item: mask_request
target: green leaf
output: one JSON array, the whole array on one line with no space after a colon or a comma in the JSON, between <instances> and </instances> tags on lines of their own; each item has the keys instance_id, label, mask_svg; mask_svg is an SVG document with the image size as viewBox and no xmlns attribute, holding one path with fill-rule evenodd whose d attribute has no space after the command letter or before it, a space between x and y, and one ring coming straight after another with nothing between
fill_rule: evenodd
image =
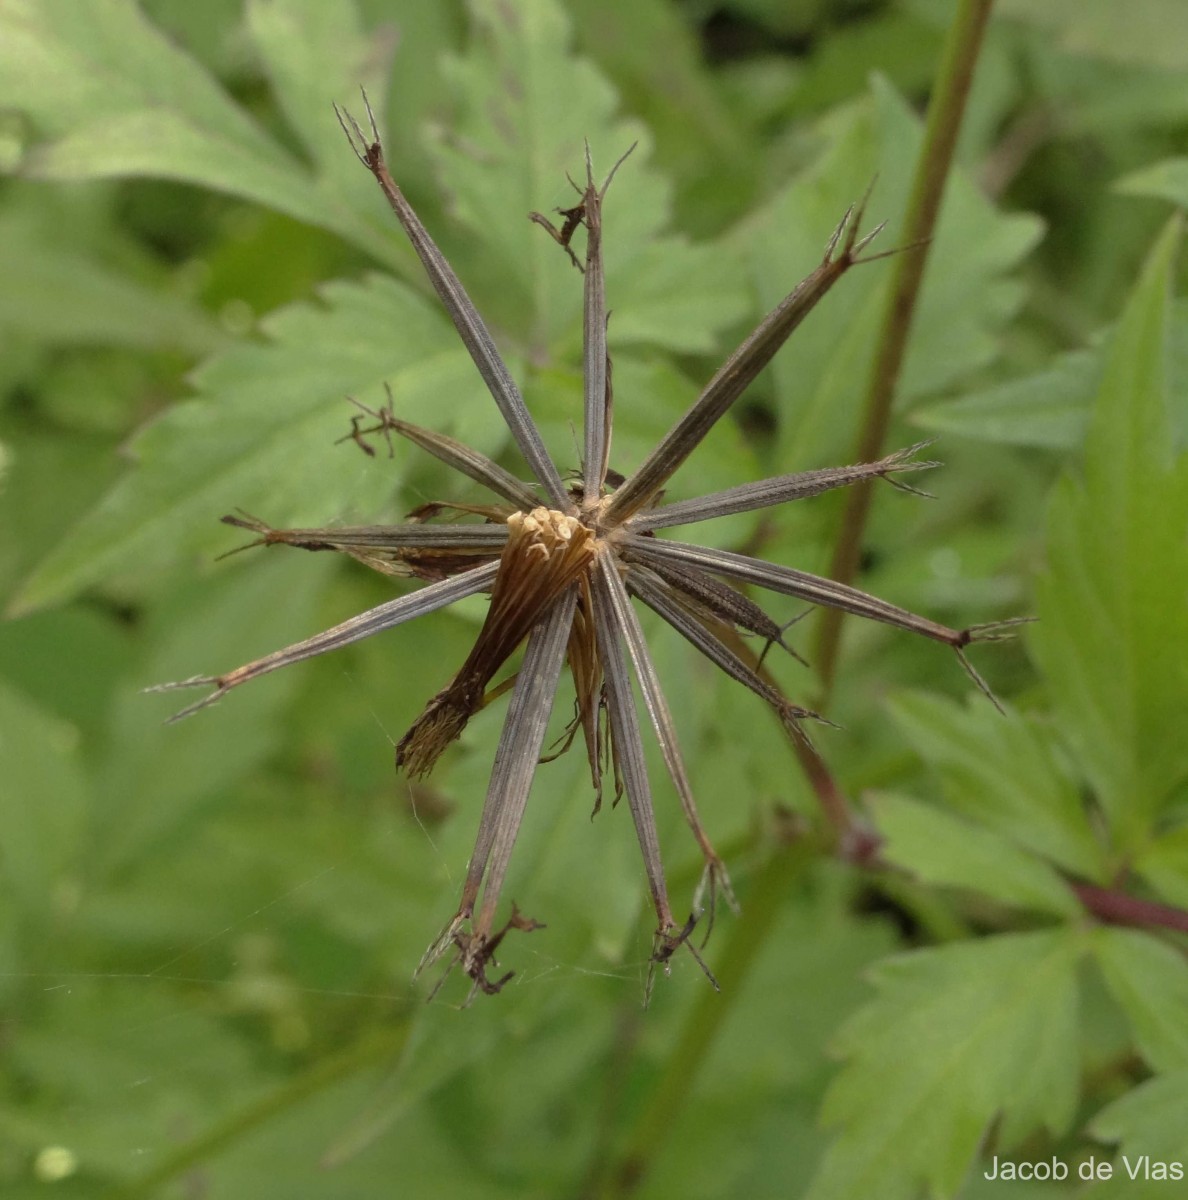
<instances>
[{"instance_id":1,"label":"green leaf","mask_svg":"<svg viewBox=\"0 0 1188 1200\"><path fill-rule=\"evenodd\" d=\"M1116 185L1117 190L1126 194L1167 200L1181 207L1188 206L1188 158L1169 158L1150 165L1123 177Z\"/></svg>"},{"instance_id":2,"label":"green leaf","mask_svg":"<svg viewBox=\"0 0 1188 1200\"><path fill-rule=\"evenodd\" d=\"M894 248L922 136L919 120L883 80L876 80L869 99L830 116L823 131L830 146L821 159L734 233L733 243L748 259L760 304L766 312L819 263L828 237L848 207L859 201L877 176L864 223L870 227L885 219L891 224L871 250ZM1017 285L1004 278L1036 242L1041 228L1033 217L997 214L974 186L958 172L950 181L934 239L900 391L904 408L922 395L949 387L964 375L991 362L998 353L998 332L1023 299ZM772 363L780 422L779 462L804 466L842 460L852 451L853 433L866 383L885 294L885 266L860 267L836 287Z\"/></svg>"},{"instance_id":3,"label":"green leaf","mask_svg":"<svg viewBox=\"0 0 1188 1200\"><path fill-rule=\"evenodd\" d=\"M0 7L0 20L4 29L2 86L5 102L21 102L52 135L84 126L87 122L157 106L195 114L200 125L224 140L271 155L274 147L221 90L201 66L161 34L129 0L98 0L82 9L61 0L5 0Z\"/></svg>"},{"instance_id":4,"label":"green leaf","mask_svg":"<svg viewBox=\"0 0 1188 1200\"><path fill-rule=\"evenodd\" d=\"M1035 373L970 392L960 397L914 408L911 422L924 428L1002 444L1056 449L1074 449L1082 444L1089 421L1091 404L1100 387L1105 367L1103 344L1114 331L1108 330L1090 346L1062 354ZM1180 301L1173 304L1170 324L1169 385L1172 424L1177 427L1177 445L1188 439L1188 304Z\"/></svg>"},{"instance_id":5,"label":"green leaf","mask_svg":"<svg viewBox=\"0 0 1188 1200\"><path fill-rule=\"evenodd\" d=\"M344 136L334 111L334 104L355 104L361 88L368 92L374 106L382 102L389 67L381 40L364 36L354 0L330 5L314 0L248 0L246 7L247 26L259 52L279 106L323 177L340 173L356 186L349 190L374 193L375 183L367 171L353 169L342 153Z\"/></svg>"},{"instance_id":6,"label":"green leaf","mask_svg":"<svg viewBox=\"0 0 1188 1200\"><path fill-rule=\"evenodd\" d=\"M1093 1136L1106 1142L1120 1143L1113 1163L1114 1173L1109 1182L1094 1185L1093 1192L1107 1200L1157 1200L1183 1190L1182 1181L1188 1177L1188 1142L1183 1115L1188 1109L1188 1070L1178 1070L1147 1081L1111 1103L1094 1118L1088 1129Z\"/></svg>"},{"instance_id":7,"label":"green leaf","mask_svg":"<svg viewBox=\"0 0 1188 1200\"><path fill-rule=\"evenodd\" d=\"M689 353L713 350L718 332L738 319L746 308L738 268L718 247L690 246L682 237L660 236L671 217L670 187L649 165L651 137L638 122L615 118L618 99L612 86L589 61L571 54L569 21L555 0L531 0L512 6L492 0L477 0L472 6L476 37L469 55L447 59L444 72L458 103L459 116L449 138L438 138L433 149L456 216L476 237L478 286L499 299L503 319L527 349L563 346L572 355L581 345L582 290L579 277L552 239L525 218L530 211L572 206L576 197L565 177L584 178L584 141L590 145L596 174L602 178L634 143L637 147L620 169L605 201L603 240L612 344L653 344Z\"/></svg>"},{"instance_id":8,"label":"green leaf","mask_svg":"<svg viewBox=\"0 0 1188 1200\"><path fill-rule=\"evenodd\" d=\"M363 195L345 139L335 168L322 177L313 174L242 111L196 61L161 34L131 0L98 0L81 8L67 0L0 0L0 105L23 111L51 138L27 151L18 168L21 174L37 179L70 180L139 176L179 180L227 192L338 233L395 266L408 265L412 256L400 241L380 229L383 207L377 195L355 208L340 195L337 178L354 177L345 195ZM314 77L335 85L363 54L357 35L344 45L325 39L308 44L312 52L301 58L294 50L295 36L285 20L314 6L278 1L256 8L264 55L280 88L280 99L290 113L304 119L316 98L313 82L294 79L296 72L308 69ZM336 30L352 26L353 5L316 6L338 15ZM333 116L332 110L306 134L315 138Z\"/></svg>"},{"instance_id":9,"label":"green leaf","mask_svg":"<svg viewBox=\"0 0 1188 1200\"><path fill-rule=\"evenodd\" d=\"M979 695L972 696L966 708L940 697L918 692L898 693L888 704L889 715L923 760L941 776L946 801L963 816L1075 874L1092 879L1102 879L1102 857L1074 785L1058 767L1043 731L1013 711L1003 718Z\"/></svg>"},{"instance_id":10,"label":"green leaf","mask_svg":"<svg viewBox=\"0 0 1188 1200\"><path fill-rule=\"evenodd\" d=\"M97 448L93 439L55 437L44 434L13 439L5 448L6 468L0 493L0 583L5 604L9 602L19 583L74 522L84 518L120 475L113 448L105 439Z\"/></svg>"},{"instance_id":11,"label":"green leaf","mask_svg":"<svg viewBox=\"0 0 1188 1200\"><path fill-rule=\"evenodd\" d=\"M827 1094L822 1116L828 1124L841 1127L808 1194L810 1200L876 1195L886 1200L908 1200L925 1184L935 1195L955 1195L990 1122L1004 1110L999 1141L1007 1149L1041 1126L1058 1135L1066 1129L1075 1114L1079 1079L1076 965L1082 951L1081 936L1063 931L1010 935L907 954L884 962L873 973L877 995L844 1027L836 1045L849 1061Z\"/></svg>"},{"instance_id":12,"label":"green leaf","mask_svg":"<svg viewBox=\"0 0 1188 1200\"><path fill-rule=\"evenodd\" d=\"M57 601L94 582L128 572L153 570L183 555L229 549L234 544L216 518L238 506L257 513L273 524L321 525L339 519L373 520L401 475L386 458L365 459L354 446L333 444L348 431L351 409L342 398L349 393L374 406L383 403L382 380L391 384L401 416L495 447L500 442L498 414L481 387L468 356L445 318L403 285L378 276L362 284L335 283L325 286L322 305L298 304L276 312L262 323L267 342L242 344L205 364L193 378L202 398L175 406L138 435L130 448L140 463L38 567L14 603L21 610Z\"/></svg>"},{"instance_id":13,"label":"green leaf","mask_svg":"<svg viewBox=\"0 0 1188 1200\"><path fill-rule=\"evenodd\" d=\"M129 632L114 615L89 606L80 605L34 614L21 620L0 622L0 675L39 706L78 727L84 739L100 736L108 713L114 681L123 670L131 650Z\"/></svg>"},{"instance_id":14,"label":"green leaf","mask_svg":"<svg viewBox=\"0 0 1188 1200\"><path fill-rule=\"evenodd\" d=\"M335 104L348 109L363 123L362 88L377 115L382 114L392 68L393 51L398 51L397 70L407 71L410 50L390 26L381 26L371 33L363 32L355 0L327 5L316 0L249 0L246 9L247 25L271 83L274 97L316 171L310 199L324 209L327 217L315 222L342 234L382 260L407 272L415 287L422 283L422 271L370 173L359 165L351 154L335 111ZM408 182L403 160L394 155L392 141L384 130L386 156L404 187ZM402 19L400 35L408 22Z\"/></svg>"},{"instance_id":15,"label":"green leaf","mask_svg":"<svg viewBox=\"0 0 1188 1200\"><path fill-rule=\"evenodd\" d=\"M0 776L4 781L5 801L0 806L0 884L22 911L23 919L39 924L51 918L64 899L62 889L71 886L71 873L79 870L80 841L90 796L79 759L77 729L36 707L29 699L0 680Z\"/></svg>"},{"instance_id":16,"label":"green leaf","mask_svg":"<svg viewBox=\"0 0 1188 1200\"><path fill-rule=\"evenodd\" d=\"M925 429L1011 445L1063 450L1080 444L1087 421L1087 404L1100 379L1100 358L1090 350L1077 350L1056 357L1051 365L1029 375L965 394L959 398L921 406L912 413L912 422Z\"/></svg>"},{"instance_id":17,"label":"green leaf","mask_svg":"<svg viewBox=\"0 0 1188 1200\"><path fill-rule=\"evenodd\" d=\"M279 673L210 710L174 726L161 723L188 700L188 693L149 698L141 694L143 687L208 672L225 670L314 633L333 621L318 622L314 612L334 560L282 554L196 586L191 584L171 603L160 604L142 638L144 655L111 704L105 757L95 773L101 800L92 821L91 874L95 877L143 863L163 842L183 836L225 789L274 752L283 731L281 713L303 677L299 668Z\"/></svg>"},{"instance_id":18,"label":"green leaf","mask_svg":"<svg viewBox=\"0 0 1188 1200\"><path fill-rule=\"evenodd\" d=\"M1096 958L1111 992L1128 1016L1140 1052L1154 1070L1170 1072L1188 1067L1188 1026L1183 1019L1188 1007L1188 964L1179 950L1142 931L1103 927L1094 931L1093 946Z\"/></svg>"},{"instance_id":19,"label":"green leaf","mask_svg":"<svg viewBox=\"0 0 1188 1200\"><path fill-rule=\"evenodd\" d=\"M1092 785L1124 851L1140 841L1178 783L1188 775L1188 742L1181 736L1182 714L1188 707L1188 672L1175 648L1188 643L1188 457L1176 457L1168 413L1165 374L1168 281L1179 236L1179 222L1173 220L1157 244L1112 339L1085 446L1083 483L1066 476L1056 486L1048 514L1048 569L1036 586L1039 623L1030 630L1029 644L1047 679L1061 731L1076 750L1078 766Z\"/></svg>"},{"instance_id":20,"label":"green leaf","mask_svg":"<svg viewBox=\"0 0 1188 1200\"><path fill-rule=\"evenodd\" d=\"M682 214L698 229L719 228L724 214L735 211L753 191L755 173L762 164L753 130L731 110L720 84L720 70L710 71L698 30L681 10L666 0L569 0L566 9L574 24L578 42L615 81L629 110L642 118L655 135L657 152L665 169L681 180L685 199ZM654 49L662 44L665 53L658 55Z\"/></svg>"},{"instance_id":21,"label":"green leaf","mask_svg":"<svg viewBox=\"0 0 1188 1200\"><path fill-rule=\"evenodd\" d=\"M824 38L814 39L807 55L797 61L800 71L788 114L795 118L842 104L865 89L872 74L885 75L902 94L915 95L930 87L943 39L943 22L906 10L869 10L861 20L843 20ZM774 7L786 14L789 6L781 0ZM979 65L980 72L986 68L985 55Z\"/></svg>"},{"instance_id":22,"label":"green leaf","mask_svg":"<svg viewBox=\"0 0 1188 1200\"><path fill-rule=\"evenodd\" d=\"M1129 1092L1102 1110L1091 1123L1090 1130L1094 1136L1106 1141L1121 1143L1120 1150L1133 1162L1144 1154L1159 1162L1188 1163L1188 1134L1183 1117L1188 1108L1188 1069L1180 1069L1150 1080ZM1125 1168L1119 1162L1119 1172L1125 1179Z\"/></svg>"},{"instance_id":23,"label":"green leaf","mask_svg":"<svg viewBox=\"0 0 1188 1200\"><path fill-rule=\"evenodd\" d=\"M25 1077L39 1081L37 1104L26 1108L26 1120L37 1123L22 1140L30 1152L61 1141L77 1156L84 1172L109 1172L117 1179L141 1172L145 1153L166 1153L180 1130L205 1125L230 1104L237 1105L266 1079L247 1041L195 1005L178 1006L168 993L137 980L75 979L66 987L54 987L39 1013L16 1029L8 1053ZM0 1122L10 1125L12 1113L0 1108Z\"/></svg>"},{"instance_id":24,"label":"green leaf","mask_svg":"<svg viewBox=\"0 0 1188 1200\"><path fill-rule=\"evenodd\" d=\"M871 801L875 822L887 841L884 852L889 861L916 874L925 884L972 889L1004 903L1068 918L1079 917L1081 909L1074 896L1052 868L1005 837L951 815L938 808L899 796L877 795Z\"/></svg>"},{"instance_id":25,"label":"green leaf","mask_svg":"<svg viewBox=\"0 0 1188 1200\"><path fill-rule=\"evenodd\" d=\"M1188 12L1178 0L1132 0L1124 6L1109 0L1051 0L1039 6L1024 0L1001 0L999 10L1002 14L1030 21L1054 34L1060 46L1067 51L1125 62L1141 63L1181 70L1188 66Z\"/></svg>"},{"instance_id":26,"label":"green leaf","mask_svg":"<svg viewBox=\"0 0 1188 1200\"><path fill-rule=\"evenodd\" d=\"M147 349L171 345L197 354L213 351L223 339L206 314L193 304L171 295L159 285L152 288L95 260L78 246L64 246L61 231L52 236L30 212L10 211L0 215L0 277L21 281L21 287L0 290L0 331L58 343L107 343Z\"/></svg>"},{"instance_id":27,"label":"green leaf","mask_svg":"<svg viewBox=\"0 0 1188 1200\"><path fill-rule=\"evenodd\" d=\"M1188 907L1188 825L1182 824L1155 837L1140 850L1134 861L1134 869L1139 874L1170 903Z\"/></svg>"}]
</instances>

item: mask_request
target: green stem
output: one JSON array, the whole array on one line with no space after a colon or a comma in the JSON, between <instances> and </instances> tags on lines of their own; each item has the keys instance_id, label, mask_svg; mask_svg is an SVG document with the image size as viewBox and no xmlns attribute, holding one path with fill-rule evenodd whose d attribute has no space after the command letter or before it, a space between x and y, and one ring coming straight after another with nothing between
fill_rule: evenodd
<instances>
[{"instance_id":1,"label":"green stem","mask_svg":"<svg viewBox=\"0 0 1188 1200\"><path fill-rule=\"evenodd\" d=\"M854 461L874 461L882 453L928 253L984 33L993 0L961 0L947 39L929 107L922 148L905 219L904 243L919 247L897 256L868 390L861 432ZM846 584L855 581L873 489L869 480L856 485L850 490L829 577ZM835 677L843 615L839 610L825 609L819 625L815 658L819 670L823 704L827 704Z\"/></svg>"},{"instance_id":2,"label":"green stem","mask_svg":"<svg viewBox=\"0 0 1188 1200\"><path fill-rule=\"evenodd\" d=\"M107 1193L109 1200L139 1200L157 1195L162 1186L198 1166L277 1116L350 1076L396 1056L405 1048L413 1022L407 1018L395 1028L387 1028L382 1034L368 1036L335 1056L324 1059L305 1072L176 1150L139 1178L113 1188Z\"/></svg>"},{"instance_id":3,"label":"green stem","mask_svg":"<svg viewBox=\"0 0 1188 1200\"><path fill-rule=\"evenodd\" d=\"M681 1034L639 1118L635 1121L624 1150L609 1163L597 1193L607 1200L631 1195L640 1186L693 1091L696 1076L708 1057L708 1050L742 994L748 974L782 911L787 892L809 863L819 856L819 847L801 839L778 846L757 875L746 899L746 918L736 924L722 960L714 966L722 991L703 988L684 1024Z\"/></svg>"}]
</instances>

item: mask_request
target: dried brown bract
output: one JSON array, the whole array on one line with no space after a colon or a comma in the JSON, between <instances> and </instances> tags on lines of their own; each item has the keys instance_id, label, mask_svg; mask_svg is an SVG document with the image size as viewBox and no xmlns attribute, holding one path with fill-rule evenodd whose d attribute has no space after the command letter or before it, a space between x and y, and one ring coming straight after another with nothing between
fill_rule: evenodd
<instances>
[{"instance_id":1,"label":"dried brown bract","mask_svg":"<svg viewBox=\"0 0 1188 1200\"><path fill-rule=\"evenodd\" d=\"M348 437L373 455L372 437L408 439L496 496L492 505L426 505L404 525L278 531L249 516L224 518L259 535L257 542L344 553L381 572L424 580L424 586L307 640L221 675L199 677L163 687L211 686L214 692L177 716L205 706L251 678L352 642L483 591L491 597L485 622L468 658L399 742L396 762L412 776L425 775L478 709L510 685L510 699L458 909L421 964L450 951L479 991L496 992L510 976L487 978L495 950L508 930L537 928L517 912L498 930L496 913L563 669L568 662L578 699L560 749L582 734L598 808L604 776L626 797L641 848L656 922L651 962L664 965L682 945L698 958L689 936L706 903L734 902L725 868L700 820L671 715L631 598L638 598L722 670L764 700L797 738L814 712L789 703L735 648L740 633L786 648L783 628L734 585L749 585L889 624L951 646L962 659L967 644L999 635L1003 626L954 630L842 584L742 554L657 537L655 531L802 499L874 477L905 487L897 477L937 465L917 458L922 443L870 463L790 474L668 504L662 503L665 484L831 287L857 263L878 229L860 238L861 205L843 216L817 268L772 311L715 374L694 404L635 471L624 478L609 470L612 410L601 240L601 209L610 179L596 185L587 152L585 183L560 229L533 215L577 263L571 240L584 227L584 448L581 477L569 486L551 458L518 389L467 293L389 174L371 109L369 131L339 112L351 146L390 202L534 477L530 485L471 447L397 418L393 404L355 417ZM648 720L706 867L686 921L674 918L662 864L632 678L641 688ZM526 643L515 678L489 692L495 674ZM443 513L478 519L434 524Z\"/></svg>"}]
</instances>

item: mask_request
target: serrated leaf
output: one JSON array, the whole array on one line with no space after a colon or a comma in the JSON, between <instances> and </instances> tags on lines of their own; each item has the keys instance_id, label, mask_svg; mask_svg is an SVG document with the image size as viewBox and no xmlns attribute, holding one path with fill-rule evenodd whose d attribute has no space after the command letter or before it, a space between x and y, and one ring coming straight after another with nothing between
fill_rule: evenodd
<instances>
[{"instance_id":1,"label":"serrated leaf","mask_svg":"<svg viewBox=\"0 0 1188 1200\"><path fill-rule=\"evenodd\" d=\"M0 278L20 281L20 287L0 290L0 330L56 343L125 345L140 348L175 346L194 353L212 352L224 340L205 313L195 306L158 288L151 288L95 260L77 246L63 247L60 239L47 239L41 225L24 212L9 212L0 217Z\"/></svg>"},{"instance_id":2,"label":"serrated leaf","mask_svg":"<svg viewBox=\"0 0 1188 1200\"><path fill-rule=\"evenodd\" d=\"M701 228L718 228L721 214L732 211L752 190L759 157L754 129L732 110L720 85L720 68L712 71L706 61L698 29L681 10L663 0L567 0L566 9L575 25L578 43L616 81L631 111L641 116L656 135L657 148L667 170L683 181L682 191L694 193L684 207L689 219L698 221ZM655 47L664 46L664 55L655 54Z\"/></svg>"},{"instance_id":3,"label":"serrated leaf","mask_svg":"<svg viewBox=\"0 0 1188 1200\"><path fill-rule=\"evenodd\" d=\"M4 781L5 800L0 806L0 883L26 919L39 925L52 915L56 889L68 883L67 872L80 866L77 860L90 795L78 754L78 732L73 726L45 712L20 692L0 680L0 776Z\"/></svg>"},{"instance_id":4,"label":"serrated leaf","mask_svg":"<svg viewBox=\"0 0 1188 1200\"><path fill-rule=\"evenodd\" d=\"M316 608L332 562L307 559L302 555L280 555L228 577L190 586L186 597L157 608L154 622L143 634L144 656L111 705L107 741L108 753L95 775L102 801L92 822L91 876L136 866L152 848L186 831L204 805L274 750L281 735L280 714L302 678L297 667L275 678L196 719L171 726L159 723L180 707L177 695L149 698L141 694L143 687L209 670L224 670L317 631Z\"/></svg>"},{"instance_id":5,"label":"serrated leaf","mask_svg":"<svg viewBox=\"0 0 1188 1200\"><path fill-rule=\"evenodd\" d=\"M1188 1129L1183 1118L1188 1108L1188 1069L1182 1069L1156 1077L1137 1087L1109 1105L1096 1116L1089 1127L1093 1136L1108 1142L1120 1143L1120 1150L1134 1166L1145 1155L1155 1162L1176 1163L1181 1167L1180 1179L1184 1178L1188 1159ZM1116 1170L1119 1180L1119 1195L1129 1195L1126 1167L1119 1160ZM1167 1179L1153 1187L1151 1193L1170 1194Z\"/></svg>"},{"instance_id":6,"label":"serrated leaf","mask_svg":"<svg viewBox=\"0 0 1188 1200\"><path fill-rule=\"evenodd\" d=\"M355 207L338 191L337 177L355 177L344 138L341 160L326 176L315 175L257 126L192 57L161 34L132 0L99 0L81 7L66 0L0 0L0 104L26 113L52 139L30 148L17 170L31 178L69 180L140 176L182 180L248 199L342 235L393 266L408 266L412 256L402 242L380 229L383 205L375 195ZM293 0L276 0L264 21L266 57L282 85L281 101L293 112L305 115L312 84L294 81L292 43L276 30L285 13L309 17ZM340 48L322 40L313 44L321 54L316 70L309 56L303 61L323 79L340 80L341 72L325 70ZM345 194L363 197L355 179ZM321 7L354 11L343 4Z\"/></svg>"},{"instance_id":7,"label":"serrated leaf","mask_svg":"<svg viewBox=\"0 0 1188 1200\"><path fill-rule=\"evenodd\" d=\"M1070 450L1082 444L1089 421L1091 404L1100 386L1105 366L1102 342L1113 333L1108 330L1090 346L1058 355L1051 364L1032 374L968 393L958 398L913 408L912 423L923 428L1003 444ZM1183 445L1188 430L1188 305L1181 300L1173 305L1170 327L1169 389L1172 405L1171 420L1177 428L1177 444Z\"/></svg>"},{"instance_id":8,"label":"serrated leaf","mask_svg":"<svg viewBox=\"0 0 1188 1200\"><path fill-rule=\"evenodd\" d=\"M836 1043L848 1063L827 1094L823 1111L826 1123L843 1128L828 1151L808 1195L811 1200L877 1195L884 1200L909 1200L924 1183L938 1196L954 1196L989 1123L1002 1111L1000 1143L1007 1148L1042 1126L1059 1135L1075 1114L1079 1077L1076 965L1083 948L1077 935L1061 932L1010 935L913 953L884 961L873 974L877 995L844 1028Z\"/></svg>"},{"instance_id":9,"label":"serrated leaf","mask_svg":"<svg viewBox=\"0 0 1188 1200\"><path fill-rule=\"evenodd\" d=\"M334 104L354 104L361 88L368 92L374 106L382 101L388 65L383 50L393 51L395 38L386 35L383 42L365 36L354 0L330 5L314 0L247 0L245 21L262 59L275 96L289 124L324 176L341 171L370 195L376 189L368 173L357 171L342 157L343 134L334 111Z\"/></svg>"},{"instance_id":10,"label":"serrated leaf","mask_svg":"<svg viewBox=\"0 0 1188 1200\"><path fill-rule=\"evenodd\" d=\"M1087 403L1100 379L1100 357L1089 350L1080 349L1061 355L1039 372L934 404L926 404L913 411L912 423L926 429L1010 445L1063 449L1079 445L1087 422Z\"/></svg>"},{"instance_id":11,"label":"serrated leaf","mask_svg":"<svg viewBox=\"0 0 1188 1200\"><path fill-rule=\"evenodd\" d=\"M713 349L717 333L740 317L746 307L737 266L717 248L690 246L683 238L661 236L671 217L670 187L648 164L652 139L638 122L614 117L619 102L612 86L589 61L571 53L569 21L555 0L532 0L512 6L492 0L477 0L472 6L476 37L469 55L448 59L443 72L459 103L458 119L432 148L456 216L474 235L488 294L498 292L503 320L526 347L580 348L582 292L576 271L546 233L525 219L529 211L572 206L577 197L565 179L584 176L584 142L590 144L596 175L602 177L635 142L636 148L614 179L603 213L603 241L612 344L654 344L689 353Z\"/></svg>"},{"instance_id":12,"label":"serrated leaf","mask_svg":"<svg viewBox=\"0 0 1188 1200\"><path fill-rule=\"evenodd\" d=\"M885 81L876 79L871 97L829 118L827 153L736 232L732 241L748 258L761 307L770 309L819 262L827 239L847 208L860 200L877 176L864 221L869 228L886 219L890 225L871 250L894 249L922 137L919 120ZM905 409L919 396L942 389L996 357L998 333L1023 299L1017 285L1005 277L1037 241L1041 227L1033 217L998 214L972 184L956 171L949 182L929 260L900 389L900 404ZM886 267L875 265L861 268L836 287L772 363L780 422L779 461L800 464L841 461L852 451L853 431L866 385L885 294Z\"/></svg>"},{"instance_id":13,"label":"serrated leaf","mask_svg":"<svg viewBox=\"0 0 1188 1200\"><path fill-rule=\"evenodd\" d=\"M381 25L373 31L363 30L356 0L327 4L314 0L248 0L245 21L269 79L277 103L313 165L316 182L310 199L342 222L334 229L382 260L405 271L414 287L422 283L421 271L369 172L361 168L349 150L335 110L335 104L363 117L362 91L377 114L383 113L395 55L397 73L408 73L410 50L403 42L410 14L402 13L400 25ZM393 153L398 140L381 126L386 152L405 188L410 178L404 160Z\"/></svg>"},{"instance_id":14,"label":"serrated leaf","mask_svg":"<svg viewBox=\"0 0 1188 1200\"><path fill-rule=\"evenodd\" d=\"M1003 717L976 695L965 708L940 697L918 692L898 693L888 704L889 715L923 760L942 777L946 800L956 811L1075 874L1100 880L1105 866L1074 784L1058 768L1043 732L1015 712Z\"/></svg>"},{"instance_id":15,"label":"serrated leaf","mask_svg":"<svg viewBox=\"0 0 1188 1200\"><path fill-rule=\"evenodd\" d=\"M1172 649L1188 642L1188 457L1176 455L1168 413L1165 371L1168 282L1179 237L1179 221L1173 221L1157 243L1112 339L1085 446L1083 483L1066 475L1055 488L1047 519L1049 569L1036 586L1039 621L1029 632L1029 644L1048 681L1061 730L1077 752L1077 762L1107 814L1124 851L1142 838L1174 787L1188 775L1188 742L1181 736L1182 714L1188 707L1188 660Z\"/></svg>"},{"instance_id":16,"label":"serrated leaf","mask_svg":"<svg viewBox=\"0 0 1188 1200\"><path fill-rule=\"evenodd\" d=\"M498 414L485 395L467 355L445 318L401 283L377 276L362 284L336 283L325 286L322 305L297 304L278 311L263 322L267 342L242 344L208 362L193 377L202 398L173 407L139 434L130 448L140 463L38 568L22 590L14 606L22 610L60 600L95 581L133 570L153 570L184 555L229 549L232 544L216 519L237 506L257 513L273 524L321 524L357 511L373 519L400 478L399 468L381 456L367 461L354 446L333 444L349 430L348 394L375 405L383 403L382 381L391 384L400 416L447 431L452 427L489 449L499 445Z\"/></svg>"},{"instance_id":17,"label":"serrated leaf","mask_svg":"<svg viewBox=\"0 0 1188 1200\"><path fill-rule=\"evenodd\" d=\"M1167 1072L1188 1068L1188 1026L1183 1018L1188 1011L1188 964L1179 950L1143 931L1104 927L1094 931L1093 949L1111 993L1126 1013L1140 1052L1153 1069Z\"/></svg>"},{"instance_id":18,"label":"serrated leaf","mask_svg":"<svg viewBox=\"0 0 1188 1200\"><path fill-rule=\"evenodd\" d=\"M929 18L929 14L893 9L871 11L861 20L849 22L831 28L827 37L814 39L809 53L795 63L798 69L795 91L789 103L789 115L795 118L845 102L863 90L874 72L887 77L901 93L915 96L930 86L942 43L943 26L940 20ZM979 60L979 72L987 70L989 54ZM787 14L789 7L781 0L773 6ZM963 118L968 126L972 112Z\"/></svg>"},{"instance_id":19,"label":"serrated leaf","mask_svg":"<svg viewBox=\"0 0 1188 1200\"><path fill-rule=\"evenodd\" d=\"M1082 909L1071 892L1052 868L1005 837L933 807L901 796L877 795L871 802L875 823L887 841L883 851L889 861L910 871L926 884L971 889L1004 903L1068 918L1078 918Z\"/></svg>"}]
</instances>

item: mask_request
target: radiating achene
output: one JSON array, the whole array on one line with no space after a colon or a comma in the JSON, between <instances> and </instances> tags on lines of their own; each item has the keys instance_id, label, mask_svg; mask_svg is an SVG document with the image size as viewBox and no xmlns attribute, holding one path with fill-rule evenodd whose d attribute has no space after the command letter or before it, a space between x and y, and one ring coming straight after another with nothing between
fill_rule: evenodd
<instances>
[{"instance_id":1,"label":"radiating achene","mask_svg":"<svg viewBox=\"0 0 1188 1200\"><path fill-rule=\"evenodd\" d=\"M458 909L422 960L422 967L451 949L477 991L496 992L509 977L489 978L495 949L508 929L537 927L517 912L498 930L496 912L563 668L569 664L578 700L563 745L582 733L598 807L605 775L627 799L641 847L656 921L651 964L665 964L681 945L702 961L688 938L707 898L711 913L718 895L734 906L728 875L699 818L673 722L630 596L640 599L720 668L766 701L789 730L803 740L800 723L817 715L790 703L729 645L732 635L746 632L783 647L782 629L728 579L897 626L953 647L977 685L990 694L961 652L970 642L998 637L1006 624L953 630L842 584L744 555L655 537L655 530L777 505L871 478L930 468L935 463L914 458L918 445L865 464L785 475L666 505L660 501L665 484L823 296L853 266L879 229L859 239L860 206L844 215L819 266L776 307L720 368L692 406L632 475L609 487L612 411L601 239L601 207L614 171L597 187L587 151L585 188L560 229L533 213L584 273L584 452L580 479L569 485L548 453L535 422L470 298L388 172L376 123L368 104L369 135L343 111L338 114L358 159L372 173L408 236L535 479L529 485L472 447L397 418L391 398L365 430L356 416L350 436L371 453L366 436L399 434L496 495L491 505L427 504L404 525L276 530L251 517L224 518L261 534L258 543L343 552L382 572L419 578L425 586L304 641L221 675L196 677L153 690L205 685L216 690L177 716L193 713L249 679L364 638L483 591L491 597L486 619L468 658L398 743L397 764L413 775L424 775L491 696L487 685L526 639L523 661L511 684L510 700ZM706 864L687 921L674 918L663 871L631 675L635 675L667 769ZM587 231L584 265L569 244L579 225ZM443 511L482 519L446 525L430 523Z\"/></svg>"}]
</instances>

